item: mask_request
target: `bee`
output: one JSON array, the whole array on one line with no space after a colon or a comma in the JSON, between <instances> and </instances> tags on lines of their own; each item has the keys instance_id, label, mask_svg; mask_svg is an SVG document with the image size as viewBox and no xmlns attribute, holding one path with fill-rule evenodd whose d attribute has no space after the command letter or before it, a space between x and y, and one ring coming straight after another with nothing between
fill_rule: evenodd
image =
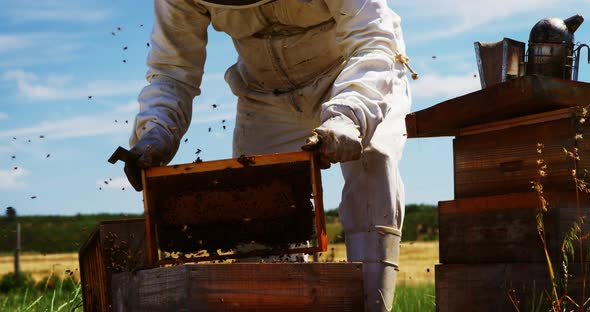
<instances>
[{"instance_id":1,"label":"bee","mask_svg":"<svg viewBox=\"0 0 590 312\"><path fill-rule=\"evenodd\" d=\"M219 106L217 104L212 104L213 109L215 109Z\"/></svg>"},{"instance_id":2,"label":"bee","mask_svg":"<svg viewBox=\"0 0 590 312\"><path fill-rule=\"evenodd\" d=\"M203 151L199 148L198 147L195 153L196 155L197 153L197 155L201 153Z\"/></svg>"},{"instance_id":3,"label":"bee","mask_svg":"<svg viewBox=\"0 0 590 312\"><path fill-rule=\"evenodd\" d=\"M89 94L88 99L92 99L92 95L90 95Z\"/></svg>"},{"instance_id":4,"label":"bee","mask_svg":"<svg viewBox=\"0 0 590 312\"><path fill-rule=\"evenodd\" d=\"M47 153L46 158L49 158L50 156L50 154L48 154Z\"/></svg>"},{"instance_id":5,"label":"bee","mask_svg":"<svg viewBox=\"0 0 590 312\"><path fill-rule=\"evenodd\" d=\"M123 58L123 63L126 63L128 61L124 59Z\"/></svg>"},{"instance_id":6,"label":"bee","mask_svg":"<svg viewBox=\"0 0 590 312\"><path fill-rule=\"evenodd\" d=\"M187 143L188 142L188 138L185 138L184 143Z\"/></svg>"},{"instance_id":7,"label":"bee","mask_svg":"<svg viewBox=\"0 0 590 312\"><path fill-rule=\"evenodd\" d=\"M208 129L208 132L212 132L210 131L212 130L210 126Z\"/></svg>"},{"instance_id":8,"label":"bee","mask_svg":"<svg viewBox=\"0 0 590 312\"><path fill-rule=\"evenodd\" d=\"M124 46L123 49L123 50L127 50L128 48L128 46Z\"/></svg>"},{"instance_id":9,"label":"bee","mask_svg":"<svg viewBox=\"0 0 590 312\"><path fill-rule=\"evenodd\" d=\"M29 198L34 199L38 198L36 197L38 196L32 196Z\"/></svg>"}]
</instances>

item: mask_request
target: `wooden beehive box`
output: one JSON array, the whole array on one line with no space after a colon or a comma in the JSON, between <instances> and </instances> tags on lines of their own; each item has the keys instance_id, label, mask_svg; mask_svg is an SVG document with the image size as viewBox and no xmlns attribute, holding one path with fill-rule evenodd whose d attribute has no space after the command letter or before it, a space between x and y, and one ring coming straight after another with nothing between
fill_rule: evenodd
<instances>
[{"instance_id":1,"label":"wooden beehive box","mask_svg":"<svg viewBox=\"0 0 590 312\"><path fill-rule=\"evenodd\" d=\"M440 312L459 312L470 311L487 312L510 311L550 311L549 307L545 304L545 309L540 307L540 303L546 302L550 285L547 265L543 263L495 263L491 264L447 264L435 266L436 290L436 309ZM580 271L580 265L571 265L570 271L572 275L568 282L568 295L577 302L582 302L582 275ZM510 296L517 302L518 309L516 309ZM552 265L557 268L561 265L556 262ZM574 310L572 303L567 306ZM544 299L540 299L542 295Z\"/></svg>"},{"instance_id":2,"label":"wooden beehive box","mask_svg":"<svg viewBox=\"0 0 590 312\"><path fill-rule=\"evenodd\" d=\"M113 297L116 304L113 311L183 311L188 312L205 311L209 312L224 311L255 311L260 312L269 311L332 311L337 312L348 311L355 312L364 310L363 276L361 263L234 263L230 264L191 264L142 270L132 273L118 273L113 278Z\"/></svg>"},{"instance_id":3,"label":"wooden beehive box","mask_svg":"<svg viewBox=\"0 0 590 312\"><path fill-rule=\"evenodd\" d=\"M483 197L478 197L439 202L439 230L440 244L439 259L442 264L510 263L542 263L546 260L545 255L537 229L537 214L539 210L539 199L537 193L529 192ZM561 245L566 234L577 219L577 201L575 192L544 193L545 198L550 204L548 212L544 218L545 233L550 257L555 261L561 260ZM581 196L580 208L587 217L590 206L590 196ZM590 229L590 225L585 224L584 229L587 233ZM585 241L585 249L590 248L590 242Z\"/></svg>"},{"instance_id":4,"label":"wooden beehive box","mask_svg":"<svg viewBox=\"0 0 590 312\"><path fill-rule=\"evenodd\" d=\"M79 261L84 311L112 311L111 284L111 278L114 273L129 272L147 266L147 256L145 236L145 224L144 219L131 219L127 220L100 222L82 247L79 252Z\"/></svg>"},{"instance_id":5,"label":"wooden beehive box","mask_svg":"<svg viewBox=\"0 0 590 312\"><path fill-rule=\"evenodd\" d=\"M572 172L575 168L590 169L590 144L582 137L590 137L590 126L583 121L590 116L583 116L582 108L566 108L492 123L462 128L453 143L455 199L531 191L531 181L538 179L539 160L542 159L547 166L547 177L543 178L543 185L546 190L575 190L576 186L572 177ZM563 149L572 152L576 149L582 157L578 160L569 156ZM583 178L586 174L583 170L578 170L576 177ZM542 153L537 152L538 144L542 144ZM580 135L580 139L575 139L576 135Z\"/></svg>"},{"instance_id":6,"label":"wooden beehive box","mask_svg":"<svg viewBox=\"0 0 590 312\"><path fill-rule=\"evenodd\" d=\"M450 100L406 116L408 137L455 136L453 144L454 162L454 200L439 202L439 253L442 264L436 267L437 311L502 311L514 309L508 297L510 289L519 290L521 303L526 304L533 294L537 296L546 290L548 285L547 266L543 247L537 231L537 214L541 204L531 182L538 181L542 183L550 211L543 217L549 254L556 268L560 268L561 245L564 237L578 217L578 207L587 214L590 198L577 199L575 178L585 178L585 169L590 168L590 151L587 143L575 136L589 137L588 125L580 119L586 117L581 108L589 104L590 84L538 76L526 76ZM580 279L575 270L571 269L571 285L576 286ZM543 164L547 165L546 176L540 179L538 171ZM578 160L567 154L577 150L580 156ZM542 144L542 153L537 152L538 144Z\"/></svg>"},{"instance_id":7,"label":"wooden beehive box","mask_svg":"<svg viewBox=\"0 0 590 312\"><path fill-rule=\"evenodd\" d=\"M314 153L308 152L293 152L187 164L150 168L144 172L144 198L148 255L151 264L162 264L174 262L189 262L257 256L279 255L288 253L326 251L327 245L323 208L320 169L316 166ZM311 247L307 247L307 241L311 241Z\"/></svg>"}]
</instances>

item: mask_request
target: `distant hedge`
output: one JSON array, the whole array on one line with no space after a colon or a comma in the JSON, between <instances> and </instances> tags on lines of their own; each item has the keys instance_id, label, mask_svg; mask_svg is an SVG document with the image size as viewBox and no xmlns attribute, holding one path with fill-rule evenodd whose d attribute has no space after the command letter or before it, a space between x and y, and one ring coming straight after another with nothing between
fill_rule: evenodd
<instances>
[{"instance_id":1,"label":"distant hedge","mask_svg":"<svg viewBox=\"0 0 590 312\"><path fill-rule=\"evenodd\" d=\"M104 221L137 218L141 218L141 215L105 214L99 214L95 215L57 216L17 216L16 219L21 225L21 246L22 252L56 253L73 252L77 252L100 221ZM0 253L6 253L13 252L15 239L16 225L15 221L11 222L5 217L0 217Z\"/></svg>"},{"instance_id":2,"label":"distant hedge","mask_svg":"<svg viewBox=\"0 0 590 312\"><path fill-rule=\"evenodd\" d=\"M405 208L405 216L402 231L402 241L414 241L419 240L423 241L438 240L438 211L436 206L425 204L408 204ZM329 242L332 242L336 243L344 241L344 236L341 225L339 223L339 217L337 208L325 211ZM329 225L334 222L336 225ZM334 231L340 231L339 233L335 233Z\"/></svg>"},{"instance_id":3,"label":"distant hedge","mask_svg":"<svg viewBox=\"0 0 590 312\"><path fill-rule=\"evenodd\" d=\"M58 216L17 216L16 220L21 223L21 247L23 252L55 253L78 252L80 248L100 221L142 218L142 215L107 214L98 214L94 215ZM411 204L406 206L406 211L402 237L402 241L427 240L438 240L438 218L436 206ZM12 253L14 249L16 223L3 215L0 219L0 253ZM326 225L330 244L344 242L344 235L339 219L337 209L326 210Z\"/></svg>"}]
</instances>

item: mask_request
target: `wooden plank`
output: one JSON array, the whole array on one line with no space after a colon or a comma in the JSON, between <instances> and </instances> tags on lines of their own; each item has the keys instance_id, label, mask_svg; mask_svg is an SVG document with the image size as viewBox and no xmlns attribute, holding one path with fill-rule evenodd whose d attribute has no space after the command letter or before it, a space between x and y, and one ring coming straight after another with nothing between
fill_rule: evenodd
<instances>
[{"instance_id":1,"label":"wooden plank","mask_svg":"<svg viewBox=\"0 0 590 312\"><path fill-rule=\"evenodd\" d=\"M515 294L519 302L519 311L532 311L533 299L537 304L539 296L543 293L546 299L550 284L546 263L497 263L495 264L477 264L463 265L457 264L453 265L445 264L435 266L436 288L436 304L438 312L454 312L473 311L486 312L509 311L517 311L510 299L509 292ZM569 270L570 276L568 284L568 293L577 303L583 303L581 292L583 279L580 273L580 265L570 265ZM553 267L558 270L560 266L556 262Z\"/></svg>"},{"instance_id":2,"label":"wooden plank","mask_svg":"<svg viewBox=\"0 0 590 312\"><path fill-rule=\"evenodd\" d=\"M165 176L182 175L182 174L214 171L228 169L236 169L248 166L261 166L285 163L294 162L310 161L313 157L313 152L305 151L282 153L262 155L256 155L244 157L209 161L198 163L192 163L167 166L153 167L146 170L146 177L151 178Z\"/></svg>"},{"instance_id":3,"label":"wooden plank","mask_svg":"<svg viewBox=\"0 0 590 312\"><path fill-rule=\"evenodd\" d=\"M82 297L85 310L90 311L111 311L112 300L110 291L112 274L120 272L127 272L146 267L147 261L145 235L145 223L143 219L127 219L129 220L108 221L100 222L80 251L79 255Z\"/></svg>"},{"instance_id":4,"label":"wooden plank","mask_svg":"<svg viewBox=\"0 0 590 312\"><path fill-rule=\"evenodd\" d=\"M128 273L117 274L113 279L113 297L117 303L114 311L283 311L360 311L364 310L362 271L362 264L358 263L238 263L236 264L208 264L186 265L138 271L134 274Z\"/></svg>"},{"instance_id":5,"label":"wooden plank","mask_svg":"<svg viewBox=\"0 0 590 312\"><path fill-rule=\"evenodd\" d=\"M316 153L312 159L310 168L311 172L313 195L315 216L317 233L317 240L319 249L317 251L324 252L322 251L327 251L327 247L328 243L324 210L323 203L323 192L321 175L321 171L319 167L319 162L318 157L320 156Z\"/></svg>"},{"instance_id":6,"label":"wooden plank","mask_svg":"<svg viewBox=\"0 0 590 312\"><path fill-rule=\"evenodd\" d=\"M536 76L525 76L437 104L429 108L410 114L406 117L406 126L409 138L441 136L454 136L459 134L459 129L475 125L503 120L526 115L543 112L566 107L581 106L587 105L588 98L590 98L590 84L584 82L564 80L550 77Z\"/></svg>"},{"instance_id":7,"label":"wooden plank","mask_svg":"<svg viewBox=\"0 0 590 312\"><path fill-rule=\"evenodd\" d=\"M439 235L440 239L439 254L441 263L450 264L481 263L511 262L532 263L545 261L545 256L540 238L538 234L536 217L539 207L539 200L536 193L519 193L486 197L471 198L439 202ZM549 203L549 211L544 218L545 230L549 253L552 259L557 260L561 255L561 245L566 234L578 217L575 192L546 193L545 196ZM580 206L582 216L587 218L590 207L590 199L583 197ZM590 225L584 225L584 231L590 231ZM590 242L584 242L585 248L590 248Z\"/></svg>"},{"instance_id":8,"label":"wooden plank","mask_svg":"<svg viewBox=\"0 0 590 312\"><path fill-rule=\"evenodd\" d=\"M552 121L466 136L456 137L453 142L454 160L455 198L462 198L531 191L531 181L536 181L538 177L538 160L542 158L548 167L546 171L548 175L543 178L543 184L546 189L574 190L575 186L570 172L574 167L574 161L563 152L564 147L572 151L576 143L575 140L574 119L567 118ZM543 153L539 154L537 150L537 143L544 144Z\"/></svg>"},{"instance_id":9,"label":"wooden plank","mask_svg":"<svg viewBox=\"0 0 590 312\"><path fill-rule=\"evenodd\" d=\"M464 136L507 129L522 126L536 124L551 121L573 117L576 111L576 108L565 108L552 111L520 117L489 123L471 126L459 129L458 136Z\"/></svg>"}]
</instances>

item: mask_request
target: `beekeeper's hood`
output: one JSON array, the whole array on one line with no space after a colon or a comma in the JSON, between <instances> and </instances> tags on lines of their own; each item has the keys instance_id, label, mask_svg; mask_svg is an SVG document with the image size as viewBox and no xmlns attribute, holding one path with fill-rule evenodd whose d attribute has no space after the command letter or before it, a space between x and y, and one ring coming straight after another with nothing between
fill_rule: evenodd
<instances>
[{"instance_id":1,"label":"beekeeper's hood","mask_svg":"<svg viewBox=\"0 0 590 312\"><path fill-rule=\"evenodd\" d=\"M198 2L206 6L222 8L246 8L255 7L275 0L195 0Z\"/></svg>"}]
</instances>

